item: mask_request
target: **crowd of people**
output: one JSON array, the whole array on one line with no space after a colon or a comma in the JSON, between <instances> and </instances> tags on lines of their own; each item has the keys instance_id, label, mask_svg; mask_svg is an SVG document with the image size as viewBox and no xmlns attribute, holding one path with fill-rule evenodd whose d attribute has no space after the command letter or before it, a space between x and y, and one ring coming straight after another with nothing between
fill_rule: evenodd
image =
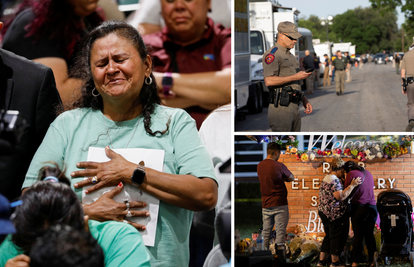
<instances>
[{"instance_id":1,"label":"crowd of people","mask_svg":"<svg viewBox=\"0 0 414 267\"><path fill-rule=\"evenodd\" d=\"M334 157L330 167L329 174L325 176L320 185L318 213L324 227L325 235L321 247L317 267L328 266L332 267L345 266L339 259L344 249L350 229L350 219L354 234L352 248L352 267L356 267L363 261L361 257L364 239L368 250L369 262L368 266L374 266L374 254L376 250L376 245L373 232L378 214L374 192L374 182L372 174L353 161L344 162L340 157ZM285 251L286 230L289 220L289 208L287 198L288 193L285 183L294 181L295 177L283 163L278 161L281 153L281 145L271 141L267 146L267 157L257 165L257 173L259 178L262 203L263 231L264 248L269 250L269 243L273 227L276 233L275 242L276 254L283 257Z\"/></svg>"},{"instance_id":2,"label":"crowd of people","mask_svg":"<svg viewBox=\"0 0 414 267\"><path fill-rule=\"evenodd\" d=\"M219 240L214 240L215 207L221 211L229 208L230 178L221 167L229 162L231 150L231 70L231 30L210 18L210 11L230 19L229 9L217 10L217 0L170 1L159 0L161 17L166 25L153 32L138 33L139 25L133 25L121 20L108 20L104 9L98 6L98 1L25 0L15 9L15 13L4 18L5 25L1 32L0 67L2 71L0 82L8 90L0 93L0 109L17 110L26 128L18 140L1 140L0 146L8 145L9 151L0 153L0 168L3 172L0 193L10 201L20 199L24 202L14 210L13 225L0 247L0 266L53 266L55 260L65 255L66 263L58 262L63 266L202 266L207 256ZM122 151L135 148L163 151L164 158L161 170L154 168L148 155L134 155L140 162L135 163L124 155ZM148 234L147 224L135 222L134 218L149 218L158 216L152 245L145 244L141 235ZM200 216L209 216L209 236L200 237L193 221ZM144 193L159 199L158 214L151 214L147 203L138 199ZM89 160L91 146L101 148L107 163ZM107 188L106 192L89 203L83 203L83 198L102 188ZM228 263L230 256L222 245L220 251L220 264ZM63 240L83 244L77 247L55 245ZM142 9L156 1L144 0L141 4ZM130 187L136 196L127 197L126 189ZM230 1L221 1L220 5L230 7ZM121 196L125 196L121 202L115 201ZM92 264L84 258L90 257Z\"/></svg>"}]
</instances>

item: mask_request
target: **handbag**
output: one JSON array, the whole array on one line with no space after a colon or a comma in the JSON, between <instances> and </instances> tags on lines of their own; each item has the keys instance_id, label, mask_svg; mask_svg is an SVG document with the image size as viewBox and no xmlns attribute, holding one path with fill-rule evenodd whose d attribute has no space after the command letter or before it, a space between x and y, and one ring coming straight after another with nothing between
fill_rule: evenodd
<instances>
[{"instance_id":1,"label":"handbag","mask_svg":"<svg viewBox=\"0 0 414 267\"><path fill-rule=\"evenodd\" d=\"M365 169L363 172L363 175L364 173L362 181L360 185L358 185L356 189L353 190L353 191L348 198L345 199L344 202L346 206L345 214L350 214L351 212L351 201L354 196L358 190L360 186L364 181L365 179Z\"/></svg>"}]
</instances>

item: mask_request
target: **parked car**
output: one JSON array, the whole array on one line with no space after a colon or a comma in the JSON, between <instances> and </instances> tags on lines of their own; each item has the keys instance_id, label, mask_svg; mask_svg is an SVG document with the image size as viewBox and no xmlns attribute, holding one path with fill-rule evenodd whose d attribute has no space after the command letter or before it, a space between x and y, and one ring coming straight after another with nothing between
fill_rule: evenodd
<instances>
[{"instance_id":1,"label":"parked car","mask_svg":"<svg viewBox=\"0 0 414 267\"><path fill-rule=\"evenodd\" d=\"M374 60L375 64L387 64L386 57L386 55L382 53L377 53L375 56Z\"/></svg>"}]
</instances>

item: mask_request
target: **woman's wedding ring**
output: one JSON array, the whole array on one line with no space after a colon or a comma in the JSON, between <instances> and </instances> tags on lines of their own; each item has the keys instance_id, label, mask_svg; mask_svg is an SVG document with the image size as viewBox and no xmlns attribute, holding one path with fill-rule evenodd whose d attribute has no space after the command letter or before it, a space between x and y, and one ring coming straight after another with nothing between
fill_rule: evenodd
<instances>
[{"instance_id":1,"label":"woman's wedding ring","mask_svg":"<svg viewBox=\"0 0 414 267\"><path fill-rule=\"evenodd\" d=\"M133 217L133 216L130 211L131 210L126 211L128 212L126 216L126 217L130 218L128 217Z\"/></svg>"},{"instance_id":2,"label":"woman's wedding ring","mask_svg":"<svg viewBox=\"0 0 414 267\"><path fill-rule=\"evenodd\" d=\"M91 183L97 183L98 179L97 176L94 176L91 181L93 182Z\"/></svg>"},{"instance_id":3,"label":"woman's wedding ring","mask_svg":"<svg viewBox=\"0 0 414 267\"><path fill-rule=\"evenodd\" d=\"M128 221L127 220L123 220L123 224L124 223L128 224Z\"/></svg>"},{"instance_id":4,"label":"woman's wedding ring","mask_svg":"<svg viewBox=\"0 0 414 267\"><path fill-rule=\"evenodd\" d=\"M126 202L125 202L127 210L131 209L130 208L130 205L128 201Z\"/></svg>"}]
</instances>

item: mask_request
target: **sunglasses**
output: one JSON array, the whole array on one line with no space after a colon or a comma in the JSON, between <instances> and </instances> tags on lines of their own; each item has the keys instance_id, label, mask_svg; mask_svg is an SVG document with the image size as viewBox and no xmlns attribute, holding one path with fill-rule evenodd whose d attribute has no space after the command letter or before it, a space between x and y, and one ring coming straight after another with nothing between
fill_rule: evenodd
<instances>
[{"instance_id":1,"label":"sunglasses","mask_svg":"<svg viewBox=\"0 0 414 267\"><path fill-rule=\"evenodd\" d=\"M290 39L290 40L294 41L298 40L289 36L290 35L282 34L284 35Z\"/></svg>"}]
</instances>

